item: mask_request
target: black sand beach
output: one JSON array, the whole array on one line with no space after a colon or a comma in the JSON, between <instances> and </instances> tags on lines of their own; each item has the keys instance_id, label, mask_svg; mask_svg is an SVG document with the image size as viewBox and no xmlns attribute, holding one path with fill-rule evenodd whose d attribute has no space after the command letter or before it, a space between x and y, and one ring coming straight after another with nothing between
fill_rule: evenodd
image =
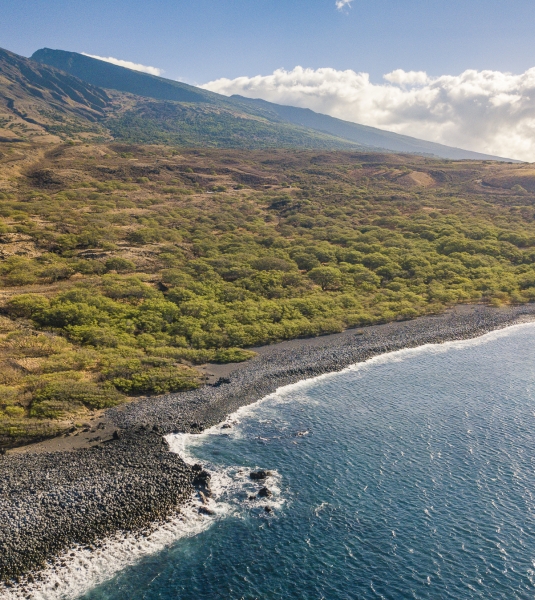
<instances>
[{"instance_id":1,"label":"black sand beach","mask_svg":"<svg viewBox=\"0 0 535 600\"><path fill-rule=\"evenodd\" d=\"M75 544L91 545L119 531L138 531L170 515L192 496L195 473L177 455L170 452L163 436L173 432L199 432L220 422L240 407L254 402L282 386L325 373L336 371L383 353L425 344L472 338L513 324L535 320L535 304L497 309L481 305L458 306L441 315L369 327L317 338L295 340L255 349L259 355L249 362L232 365L209 365L205 368L213 383L195 391L152 398L142 398L130 404L110 410L92 423L83 434L51 440L13 451L0 458L0 579L7 582L27 576L31 579L45 563Z\"/></svg>"}]
</instances>

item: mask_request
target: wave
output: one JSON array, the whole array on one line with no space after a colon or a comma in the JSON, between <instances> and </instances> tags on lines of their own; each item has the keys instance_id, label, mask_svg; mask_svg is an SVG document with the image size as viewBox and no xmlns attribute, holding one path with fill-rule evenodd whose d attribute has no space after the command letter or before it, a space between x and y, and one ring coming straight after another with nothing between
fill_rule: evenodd
<instances>
[{"instance_id":1,"label":"wave","mask_svg":"<svg viewBox=\"0 0 535 600\"><path fill-rule=\"evenodd\" d=\"M29 597L35 600L66 600L78 598L126 568L134 565L147 556L161 551L181 539L201 534L219 519L232 515L240 516L240 508L270 506L274 508L281 507L285 502L281 489L281 476L275 470L268 484L274 495L262 503L250 499L258 490L259 484L251 481L249 474L250 470L240 466L222 467L210 465L212 476L211 485L214 496L207 500L211 514L201 514L198 509L203 505L202 499L195 497L169 520L142 534L119 534L107 539L96 550L82 547L72 548L58 557L56 561L39 574L39 579L32 583L24 582L10 588L0 585L0 596L6 600L22 600ZM281 387L250 405L239 408L223 422L210 428L199 434L174 434L166 437L171 451L176 452L188 463L199 462L192 452L193 448L204 443L209 436L226 435L237 439L244 434L239 423L249 418L258 418L258 409L264 402L270 402L275 406L280 403L303 400L304 395L297 395L292 392L314 386L318 381L339 376L344 373L367 369L376 365L398 362L423 353L435 354L475 347L507 336L519 329L535 328L535 322L514 325L487 333L476 338L433 344L427 344L414 348L408 348L382 354L339 371L324 374ZM320 511L325 507L320 505L315 510Z\"/></svg>"},{"instance_id":2,"label":"wave","mask_svg":"<svg viewBox=\"0 0 535 600\"><path fill-rule=\"evenodd\" d=\"M108 539L98 549L88 549L81 547L73 548L59 556L55 562L39 574L39 579L32 583L22 583L11 588L0 587L0 595L3 600L21 600L29 598L33 600L65 600L77 598L109 579L122 570L137 563L144 557L161 551L180 539L196 535L207 529L220 515L210 516L199 513L200 501L192 500L191 504L181 508L179 512L165 523L158 526L152 531L145 534L120 534Z\"/></svg>"}]
</instances>

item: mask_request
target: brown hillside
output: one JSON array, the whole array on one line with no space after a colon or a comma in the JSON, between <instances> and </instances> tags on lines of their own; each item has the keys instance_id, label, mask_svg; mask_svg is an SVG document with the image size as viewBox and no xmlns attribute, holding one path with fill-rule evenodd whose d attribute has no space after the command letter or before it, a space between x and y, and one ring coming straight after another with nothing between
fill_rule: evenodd
<instances>
[{"instance_id":1,"label":"brown hillside","mask_svg":"<svg viewBox=\"0 0 535 600\"><path fill-rule=\"evenodd\" d=\"M45 65L41 65L0 48L0 141L17 141L30 138L41 138L43 142L58 138L57 134L72 132L98 133L100 129L96 123L105 116L110 99L104 91L67 74Z\"/></svg>"},{"instance_id":2,"label":"brown hillside","mask_svg":"<svg viewBox=\"0 0 535 600\"><path fill-rule=\"evenodd\" d=\"M496 175L488 177L483 180L483 184L490 187L510 190L518 186L529 192L535 192L535 169L530 166L526 167L520 168L517 167L508 169L504 171L499 171Z\"/></svg>"}]
</instances>

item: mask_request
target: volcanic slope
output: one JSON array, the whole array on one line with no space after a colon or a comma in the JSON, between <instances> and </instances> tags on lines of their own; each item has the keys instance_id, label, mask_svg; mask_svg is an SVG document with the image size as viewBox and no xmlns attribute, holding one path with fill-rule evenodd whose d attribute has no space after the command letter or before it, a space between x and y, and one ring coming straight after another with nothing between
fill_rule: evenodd
<instances>
[{"instance_id":1,"label":"volcanic slope","mask_svg":"<svg viewBox=\"0 0 535 600\"><path fill-rule=\"evenodd\" d=\"M60 133L69 134L82 132L99 133L100 129L97 123L103 119L110 104L110 99L106 92L68 74L46 65L40 64L0 48L0 141L15 141L37 136L46 137L52 142L51 135Z\"/></svg>"},{"instance_id":2,"label":"volcanic slope","mask_svg":"<svg viewBox=\"0 0 535 600\"><path fill-rule=\"evenodd\" d=\"M260 100L234 96L230 98L179 82L135 71L77 53L45 48L35 52L31 59L60 69L96 86L134 94L161 102L140 102L115 123L112 130L117 137L133 142L173 141L182 145L193 145L196 135L202 137L205 144L222 147L265 146L324 148L358 147L384 151L428 155L449 159L509 160L425 141L383 130L341 120L306 109L280 105ZM225 119L228 110L235 120ZM227 129L224 133L219 130L222 125ZM202 135L208 131L212 139ZM285 129L290 126L300 129Z\"/></svg>"},{"instance_id":3,"label":"volcanic slope","mask_svg":"<svg viewBox=\"0 0 535 600\"><path fill-rule=\"evenodd\" d=\"M270 120L256 110L230 102L224 97L200 90L176 87L176 94L161 92L157 98L135 95L129 91L139 89L125 85L126 92L105 90L57 68L19 56L6 50L0 50L0 139L7 141L33 140L36 136L44 141L78 140L111 141L112 139L140 143L162 143L193 147L273 148L362 149L357 143L282 121L276 117ZM120 73L115 77L119 82L124 74L128 77L135 72L117 67ZM98 65L107 63L94 61Z\"/></svg>"}]
</instances>

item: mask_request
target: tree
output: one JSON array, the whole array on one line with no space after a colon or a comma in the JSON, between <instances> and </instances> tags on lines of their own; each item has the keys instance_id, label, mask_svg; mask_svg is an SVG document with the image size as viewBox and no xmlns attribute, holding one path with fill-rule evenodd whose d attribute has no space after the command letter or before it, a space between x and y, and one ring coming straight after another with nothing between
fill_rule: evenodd
<instances>
[{"instance_id":1,"label":"tree","mask_svg":"<svg viewBox=\"0 0 535 600\"><path fill-rule=\"evenodd\" d=\"M308 275L312 281L318 285L320 285L323 291L330 290L336 290L340 288L342 283L342 273L338 268L332 267L316 267L309 272Z\"/></svg>"}]
</instances>

